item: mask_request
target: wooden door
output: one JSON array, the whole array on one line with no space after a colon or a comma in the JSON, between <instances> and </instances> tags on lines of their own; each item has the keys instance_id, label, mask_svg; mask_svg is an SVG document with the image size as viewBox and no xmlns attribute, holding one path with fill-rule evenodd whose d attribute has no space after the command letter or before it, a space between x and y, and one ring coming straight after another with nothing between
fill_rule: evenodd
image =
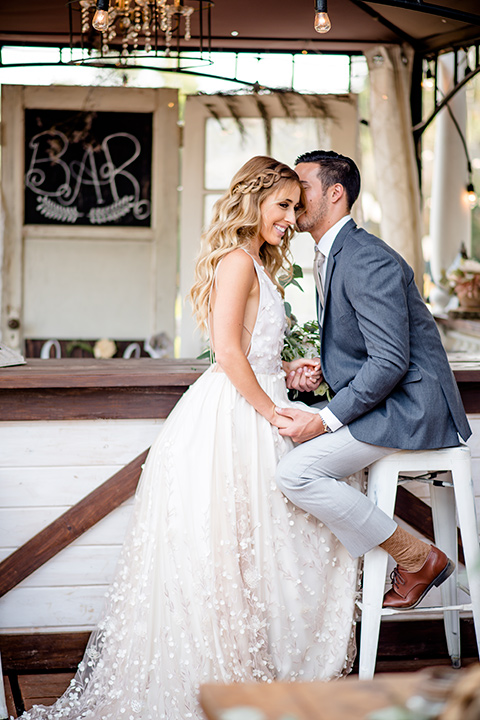
<instances>
[{"instance_id":1,"label":"wooden door","mask_svg":"<svg viewBox=\"0 0 480 720\"><path fill-rule=\"evenodd\" d=\"M0 224L0 238L3 242L1 341L22 352L24 338L113 339L145 339L164 330L173 339L175 327L174 314L177 266L178 107L176 90L87 87L42 87L2 86L2 176L3 232ZM91 142L89 123L104 122L105 143ZM89 212L77 202L79 190L88 188L96 196ZM80 148L80 160L66 161L65 146L74 139ZM138 155L145 146L140 181L131 170L131 160ZM83 138L71 127L80 114L85 120ZM119 147L128 156L124 163L117 160L115 154ZM118 190L120 179L129 187L122 193ZM48 182L46 178L55 169L57 178ZM55 132L50 132L54 119Z\"/></svg>"}]
</instances>

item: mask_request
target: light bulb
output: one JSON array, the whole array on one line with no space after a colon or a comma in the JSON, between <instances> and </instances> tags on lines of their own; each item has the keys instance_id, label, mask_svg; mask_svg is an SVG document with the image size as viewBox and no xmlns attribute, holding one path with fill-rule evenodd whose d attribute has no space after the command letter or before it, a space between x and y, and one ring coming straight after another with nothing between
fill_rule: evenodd
<instances>
[{"instance_id":1,"label":"light bulb","mask_svg":"<svg viewBox=\"0 0 480 720\"><path fill-rule=\"evenodd\" d=\"M94 29L100 32L105 32L108 28L109 24L109 20L108 11L101 9L97 9L95 13L93 18L92 25Z\"/></svg>"},{"instance_id":2,"label":"light bulb","mask_svg":"<svg viewBox=\"0 0 480 720\"><path fill-rule=\"evenodd\" d=\"M434 87L434 79L431 71L429 67L426 72L425 76L422 81L421 84L423 88L429 88L429 89Z\"/></svg>"},{"instance_id":3,"label":"light bulb","mask_svg":"<svg viewBox=\"0 0 480 720\"><path fill-rule=\"evenodd\" d=\"M315 0L314 5L315 10L314 25L314 30L320 33L324 33L328 32L331 28L331 23L330 19L328 15L327 4L327 0Z\"/></svg>"},{"instance_id":4,"label":"light bulb","mask_svg":"<svg viewBox=\"0 0 480 720\"><path fill-rule=\"evenodd\" d=\"M331 28L331 22L327 12L316 12L314 22L314 28L316 32L321 33L327 33Z\"/></svg>"},{"instance_id":5,"label":"light bulb","mask_svg":"<svg viewBox=\"0 0 480 720\"><path fill-rule=\"evenodd\" d=\"M469 182L466 188L467 192L467 198L471 208L475 207L477 201L477 197L473 183Z\"/></svg>"}]
</instances>

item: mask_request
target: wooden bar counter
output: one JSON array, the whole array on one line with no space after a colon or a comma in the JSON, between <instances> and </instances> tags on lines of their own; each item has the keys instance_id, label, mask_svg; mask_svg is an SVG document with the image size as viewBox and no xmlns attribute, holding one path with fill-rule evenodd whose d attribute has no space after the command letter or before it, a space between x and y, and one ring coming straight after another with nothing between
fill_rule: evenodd
<instances>
[{"instance_id":1,"label":"wooden bar counter","mask_svg":"<svg viewBox=\"0 0 480 720\"><path fill-rule=\"evenodd\" d=\"M467 355L463 353L451 353L449 356L450 365L452 369L459 388L463 403L467 414L473 414L480 413L480 358Z\"/></svg>"},{"instance_id":2,"label":"wooden bar counter","mask_svg":"<svg viewBox=\"0 0 480 720\"><path fill-rule=\"evenodd\" d=\"M208 362L188 359L170 360L144 358L140 359L117 359L101 360L87 359L55 360L29 359L25 365L0 368L0 421L25 420L45 421L50 420L165 418L182 395L208 366Z\"/></svg>"},{"instance_id":3,"label":"wooden bar counter","mask_svg":"<svg viewBox=\"0 0 480 720\"><path fill-rule=\"evenodd\" d=\"M165 418L181 396L208 366L208 361L192 359L163 360L142 358L99 360L90 359L54 360L29 359L26 365L0 368L0 421L26 420L108 419ZM480 413L480 360L458 353L451 356L451 366L458 384L467 413Z\"/></svg>"}]
</instances>

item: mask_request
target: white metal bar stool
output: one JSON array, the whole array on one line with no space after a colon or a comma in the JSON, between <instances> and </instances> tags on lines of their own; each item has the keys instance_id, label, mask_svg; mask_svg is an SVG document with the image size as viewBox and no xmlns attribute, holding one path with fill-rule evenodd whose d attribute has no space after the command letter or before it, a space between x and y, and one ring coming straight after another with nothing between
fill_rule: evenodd
<instances>
[{"instance_id":1,"label":"white metal bar stool","mask_svg":"<svg viewBox=\"0 0 480 720\"><path fill-rule=\"evenodd\" d=\"M424 451L399 451L383 458L372 464L369 470L368 497L388 515L393 518L399 474L404 473L449 473L452 477L443 481L435 481L430 486L435 543L458 567L457 516L462 540L471 604L457 605L457 569L441 586L442 607L420 608L408 612L420 613L443 611L448 651L454 666L460 666L459 610L472 610L478 650L480 656L480 550L475 508L475 500L471 472L470 451L466 444L458 447ZM374 676L381 617L403 611L382 608L388 555L382 548L378 547L366 553L364 560L362 601L359 605L362 611L359 665L359 679L370 679Z\"/></svg>"}]
</instances>

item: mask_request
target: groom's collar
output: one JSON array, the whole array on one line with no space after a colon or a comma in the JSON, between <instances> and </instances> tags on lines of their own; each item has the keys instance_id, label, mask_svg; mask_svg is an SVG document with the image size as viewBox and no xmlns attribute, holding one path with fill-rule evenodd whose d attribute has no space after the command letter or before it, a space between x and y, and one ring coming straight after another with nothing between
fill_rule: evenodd
<instances>
[{"instance_id":1,"label":"groom's collar","mask_svg":"<svg viewBox=\"0 0 480 720\"><path fill-rule=\"evenodd\" d=\"M337 236L340 231L348 221L352 219L351 215L344 216L327 231L322 237L319 242L316 246L321 253L327 258L328 258L333 244Z\"/></svg>"}]
</instances>

